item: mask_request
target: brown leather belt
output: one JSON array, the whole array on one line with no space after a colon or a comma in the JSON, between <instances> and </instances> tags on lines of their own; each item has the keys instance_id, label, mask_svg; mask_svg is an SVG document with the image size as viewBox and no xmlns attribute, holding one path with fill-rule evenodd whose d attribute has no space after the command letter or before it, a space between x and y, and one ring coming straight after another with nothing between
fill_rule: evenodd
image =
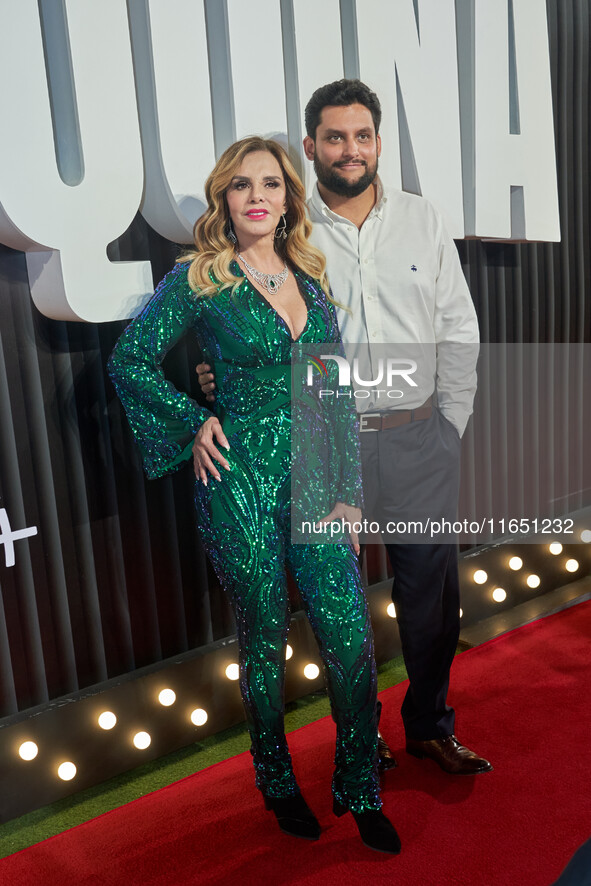
<instances>
[{"instance_id":1,"label":"brown leather belt","mask_svg":"<svg viewBox=\"0 0 591 886\"><path fill-rule=\"evenodd\" d=\"M433 410L431 397L421 406L412 410L395 410L381 413L365 414L359 414L359 432L377 431L394 428L416 421L420 421L429 419Z\"/></svg>"}]
</instances>

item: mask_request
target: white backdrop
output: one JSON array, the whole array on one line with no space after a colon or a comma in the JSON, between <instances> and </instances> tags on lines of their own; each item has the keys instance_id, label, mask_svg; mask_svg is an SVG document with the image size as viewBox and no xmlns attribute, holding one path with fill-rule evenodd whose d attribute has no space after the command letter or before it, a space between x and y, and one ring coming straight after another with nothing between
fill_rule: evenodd
<instances>
[{"instance_id":1,"label":"white backdrop","mask_svg":"<svg viewBox=\"0 0 591 886\"><path fill-rule=\"evenodd\" d=\"M383 108L381 175L388 183L428 196L445 214L454 237L558 241L560 236L545 0L252 0L85 0L22 0L0 3L0 69L4 86L0 95L0 241L26 253L32 298L46 317L102 322L135 315L152 291L150 267L146 261L109 262L105 248L129 227L138 209L157 232L174 242L190 242L193 223L203 210L203 182L222 150L235 139L254 132L274 136L287 145L310 189L313 178L301 151L304 106L315 87L343 76L359 76L378 92Z\"/></svg>"}]
</instances>

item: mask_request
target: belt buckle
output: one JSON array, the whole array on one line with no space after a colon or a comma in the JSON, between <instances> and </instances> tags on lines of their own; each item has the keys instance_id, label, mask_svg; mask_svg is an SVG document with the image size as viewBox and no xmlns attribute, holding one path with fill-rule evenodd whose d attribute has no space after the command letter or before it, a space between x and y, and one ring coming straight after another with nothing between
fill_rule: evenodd
<instances>
[{"instance_id":1,"label":"belt buckle","mask_svg":"<svg viewBox=\"0 0 591 886\"><path fill-rule=\"evenodd\" d=\"M365 423L367 419L372 418L380 418L380 413L359 413L359 432L378 432L378 428L365 427Z\"/></svg>"}]
</instances>

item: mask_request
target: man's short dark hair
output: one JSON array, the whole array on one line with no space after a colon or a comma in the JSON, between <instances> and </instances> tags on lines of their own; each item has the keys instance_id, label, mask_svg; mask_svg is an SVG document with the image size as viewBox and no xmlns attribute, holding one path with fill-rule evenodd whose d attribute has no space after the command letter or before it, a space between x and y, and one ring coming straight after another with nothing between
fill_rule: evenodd
<instances>
[{"instance_id":1,"label":"man's short dark hair","mask_svg":"<svg viewBox=\"0 0 591 886\"><path fill-rule=\"evenodd\" d=\"M358 79L341 79L318 88L313 94L305 108L305 123L307 135L314 140L323 109L328 106L348 106L354 104L360 104L368 108L371 112L376 134L378 133L381 120L381 107L378 97L368 86Z\"/></svg>"}]
</instances>

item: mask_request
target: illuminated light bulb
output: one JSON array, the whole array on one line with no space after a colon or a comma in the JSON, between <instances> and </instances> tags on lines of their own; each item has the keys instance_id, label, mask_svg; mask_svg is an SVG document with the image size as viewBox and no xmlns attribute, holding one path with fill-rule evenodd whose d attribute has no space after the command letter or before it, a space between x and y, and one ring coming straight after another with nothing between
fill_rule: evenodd
<instances>
[{"instance_id":1,"label":"illuminated light bulb","mask_svg":"<svg viewBox=\"0 0 591 886\"><path fill-rule=\"evenodd\" d=\"M541 580L539 576L535 574L529 574L526 580L527 585L531 588L536 588L540 586Z\"/></svg>"},{"instance_id":2,"label":"illuminated light bulb","mask_svg":"<svg viewBox=\"0 0 591 886\"><path fill-rule=\"evenodd\" d=\"M499 603L505 600L507 596L506 591L502 588L498 587L493 590L492 595L493 600Z\"/></svg>"},{"instance_id":3,"label":"illuminated light bulb","mask_svg":"<svg viewBox=\"0 0 591 886\"><path fill-rule=\"evenodd\" d=\"M566 561L565 565L565 569L570 572L576 572L579 568L579 562L574 558Z\"/></svg>"},{"instance_id":4,"label":"illuminated light bulb","mask_svg":"<svg viewBox=\"0 0 591 886\"><path fill-rule=\"evenodd\" d=\"M58 775L61 780L68 781L72 780L76 776L77 772L76 767L74 763L67 761L69 762L63 762L58 768Z\"/></svg>"},{"instance_id":5,"label":"illuminated light bulb","mask_svg":"<svg viewBox=\"0 0 591 886\"><path fill-rule=\"evenodd\" d=\"M580 534L581 541L585 543L591 543L591 530L585 529L587 530L583 530Z\"/></svg>"},{"instance_id":6,"label":"illuminated light bulb","mask_svg":"<svg viewBox=\"0 0 591 886\"><path fill-rule=\"evenodd\" d=\"M509 566L512 570L516 571L522 568L523 564L522 559L514 555L509 561Z\"/></svg>"},{"instance_id":7,"label":"illuminated light bulb","mask_svg":"<svg viewBox=\"0 0 591 886\"><path fill-rule=\"evenodd\" d=\"M228 665L225 671L225 673L228 679L235 681L239 679L239 667L237 663L233 663Z\"/></svg>"},{"instance_id":8,"label":"illuminated light bulb","mask_svg":"<svg viewBox=\"0 0 591 886\"><path fill-rule=\"evenodd\" d=\"M291 659L293 655L293 649L288 643L286 647L286 652L285 656L287 660Z\"/></svg>"},{"instance_id":9,"label":"illuminated light bulb","mask_svg":"<svg viewBox=\"0 0 591 886\"><path fill-rule=\"evenodd\" d=\"M147 732L141 731L134 735L133 739L133 743L136 748L141 750L146 749L150 746L151 742L151 736Z\"/></svg>"},{"instance_id":10,"label":"illuminated light bulb","mask_svg":"<svg viewBox=\"0 0 591 886\"><path fill-rule=\"evenodd\" d=\"M463 610L461 607L459 610L459 618L462 618L463 616Z\"/></svg>"},{"instance_id":11,"label":"illuminated light bulb","mask_svg":"<svg viewBox=\"0 0 591 886\"><path fill-rule=\"evenodd\" d=\"M198 708L198 709L193 710L190 716L191 722L196 726L202 726L207 722L208 716L206 711L202 709Z\"/></svg>"},{"instance_id":12,"label":"illuminated light bulb","mask_svg":"<svg viewBox=\"0 0 591 886\"><path fill-rule=\"evenodd\" d=\"M32 741L24 741L20 746L18 751L19 755L23 760L28 761L35 759L38 753L38 747L36 743Z\"/></svg>"},{"instance_id":13,"label":"illuminated light bulb","mask_svg":"<svg viewBox=\"0 0 591 886\"><path fill-rule=\"evenodd\" d=\"M315 664L311 663L306 665L304 669L304 674L309 680L313 680L318 677L320 672L318 666Z\"/></svg>"},{"instance_id":14,"label":"illuminated light bulb","mask_svg":"<svg viewBox=\"0 0 591 886\"><path fill-rule=\"evenodd\" d=\"M99 715L98 720L98 724L102 729L107 730L113 729L117 722L117 716L112 712L108 711L104 711Z\"/></svg>"},{"instance_id":15,"label":"illuminated light bulb","mask_svg":"<svg viewBox=\"0 0 591 886\"><path fill-rule=\"evenodd\" d=\"M549 545L549 552L554 555L558 555L562 552L563 548L562 544L557 542L554 542Z\"/></svg>"},{"instance_id":16,"label":"illuminated light bulb","mask_svg":"<svg viewBox=\"0 0 591 886\"><path fill-rule=\"evenodd\" d=\"M394 603L390 603L387 607L386 611L388 616L394 619L396 618L396 611Z\"/></svg>"},{"instance_id":17,"label":"illuminated light bulb","mask_svg":"<svg viewBox=\"0 0 591 886\"><path fill-rule=\"evenodd\" d=\"M474 572L473 577L474 582L478 584L483 584L488 580L488 576L485 570L479 569Z\"/></svg>"},{"instance_id":18,"label":"illuminated light bulb","mask_svg":"<svg viewBox=\"0 0 591 886\"><path fill-rule=\"evenodd\" d=\"M175 692L171 689L167 688L162 690L157 697L162 706L170 706L174 704L176 700L176 696Z\"/></svg>"}]
</instances>

